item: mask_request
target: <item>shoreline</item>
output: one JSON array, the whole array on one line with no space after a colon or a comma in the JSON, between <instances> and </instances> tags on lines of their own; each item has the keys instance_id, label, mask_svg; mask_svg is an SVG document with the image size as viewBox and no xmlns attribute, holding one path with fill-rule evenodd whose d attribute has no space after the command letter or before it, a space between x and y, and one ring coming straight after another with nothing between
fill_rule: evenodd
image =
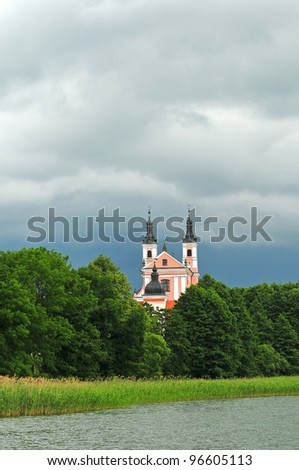
<instances>
[{"instance_id":1,"label":"shoreline","mask_svg":"<svg viewBox=\"0 0 299 470\"><path fill-rule=\"evenodd\" d=\"M77 379L14 378L0 377L0 417L36 416L41 415L80 413L128 407L137 405L169 402L201 400L222 399L251 398L277 396L299 396L299 376L281 376L279 377L265 377L229 379L180 379L166 378L149 380L116 378L94 381L81 381Z\"/></svg>"}]
</instances>

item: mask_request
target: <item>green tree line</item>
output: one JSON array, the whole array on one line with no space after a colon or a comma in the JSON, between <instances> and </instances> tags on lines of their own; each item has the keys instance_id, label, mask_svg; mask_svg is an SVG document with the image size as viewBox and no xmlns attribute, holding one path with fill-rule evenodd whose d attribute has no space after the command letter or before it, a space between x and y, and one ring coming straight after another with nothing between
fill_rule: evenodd
<instances>
[{"instance_id":1,"label":"green tree line","mask_svg":"<svg viewBox=\"0 0 299 470\"><path fill-rule=\"evenodd\" d=\"M141 306L132 298L131 287L125 275L106 257L100 256L85 267L74 269L67 258L53 250L42 248L32 248L16 251L0 252L0 375L62 377L75 376L84 379L114 376L154 377L164 375L216 378L221 377L268 375L294 375L299 373L299 282L280 285L264 284L248 288L230 288L206 275L196 285L189 288L180 298L173 309L165 312L157 312L150 305Z\"/></svg>"},{"instance_id":2,"label":"green tree line","mask_svg":"<svg viewBox=\"0 0 299 470\"><path fill-rule=\"evenodd\" d=\"M213 378L220 377L241 377L285 375L299 375L299 283L275 284L263 284L245 288L230 288L205 274L198 284L190 287L179 299L166 323L165 338L170 349L170 353L165 369L168 374Z\"/></svg>"}]
</instances>

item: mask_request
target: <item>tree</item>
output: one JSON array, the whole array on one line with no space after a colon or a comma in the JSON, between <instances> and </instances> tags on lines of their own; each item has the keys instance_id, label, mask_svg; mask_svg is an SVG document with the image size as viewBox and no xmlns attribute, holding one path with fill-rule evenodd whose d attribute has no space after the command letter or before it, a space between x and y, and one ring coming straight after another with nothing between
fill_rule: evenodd
<instances>
[{"instance_id":1,"label":"tree","mask_svg":"<svg viewBox=\"0 0 299 470\"><path fill-rule=\"evenodd\" d=\"M199 285L193 285L181 296L173 310L175 316L178 311L180 316L184 321L184 327L190 347L188 354L188 368L192 376L197 377L228 377L235 374L239 365L240 345L236 325L236 320L223 299L217 294L213 288L204 288Z\"/></svg>"},{"instance_id":2,"label":"tree","mask_svg":"<svg viewBox=\"0 0 299 470\"><path fill-rule=\"evenodd\" d=\"M269 312L271 312L272 298L273 291L270 285L264 284L255 286L243 290L243 297L248 310L250 314L256 325L260 345L261 344L273 344L273 322L270 317Z\"/></svg>"},{"instance_id":3,"label":"tree","mask_svg":"<svg viewBox=\"0 0 299 470\"><path fill-rule=\"evenodd\" d=\"M0 332L0 375L31 375L32 360L29 353L25 350L28 337L30 333L29 329L30 323L30 314L35 306L31 304L26 291L17 280L13 279L0 280L0 323L1 327Z\"/></svg>"},{"instance_id":4,"label":"tree","mask_svg":"<svg viewBox=\"0 0 299 470\"><path fill-rule=\"evenodd\" d=\"M287 319L281 312L274 323L274 338L275 350L288 362L288 368L285 363L283 373L295 374L299 374L299 340L298 336L296 332Z\"/></svg>"},{"instance_id":5,"label":"tree","mask_svg":"<svg viewBox=\"0 0 299 470\"><path fill-rule=\"evenodd\" d=\"M275 351L274 347L268 344L262 344L258 346L258 353L256 359L258 369L262 375L269 376L283 375L288 369L289 367L287 360Z\"/></svg>"},{"instance_id":6,"label":"tree","mask_svg":"<svg viewBox=\"0 0 299 470\"><path fill-rule=\"evenodd\" d=\"M143 347L144 335L146 328L146 313L144 309L138 305L132 297L130 285L125 275L120 272L118 267L108 258L101 255L85 267L80 268L79 271L80 276L89 281L92 287L93 292L98 301L92 315L92 322L101 334L105 355L101 365L103 375L107 376L118 375L138 375L143 356Z\"/></svg>"},{"instance_id":7,"label":"tree","mask_svg":"<svg viewBox=\"0 0 299 470\"><path fill-rule=\"evenodd\" d=\"M24 305L28 306L26 313L27 331L22 346L25 366L29 356L31 363L31 375L38 373L55 377L69 375L88 376L98 374L98 366L94 367L101 355L101 345L99 333L92 325L90 321L90 315L96 301L89 286L68 263L68 259L60 254L43 248L31 248L13 252L0 253L0 269L2 281L7 283L14 281L19 293L23 298ZM19 374L16 368L12 373ZM6 289L1 291L5 295ZM28 369L26 365L26 372L28 375Z\"/></svg>"},{"instance_id":8,"label":"tree","mask_svg":"<svg viewBox=\"0 0 299 470\"><path fill-rule=\"evenodd\" d=\"M254 376L260 374L256 363L256 358L258 351L259 339L256 325L253 319L247 309L240 289L235 288L231 290L231 311L235 314L237 323L237 332L240 343L240 349L239 366L237 371L237 375L243 377Z\"/></svg>"},{"instance_id":9,"label":"tree","mask_svg":"<svg viewBox=\"0 0 299 470\"><path fill-rule=\"evenodd\" d=\"M288 283L284 285L274 284L270 286L266 284L259 285L246 289L242 289L243 296L250 312L251 316L255 323L259 339L259 346L256 358L259 373L267 375L290 374L294 374L298 373L299 367L299 354L298 350L299 340L299 328L298 318L299 306L298 284Z\"/></svg>"},{"instance_id":10,"label":"tree","mask_svg":"<svg viewBox=\"0 0 299 470\"><path fill-rule=\"evenodd\" d=\"M118 375L122 376L157 377L163 373L168 375L200 377L219 377L290 374L299 374L299 283L290 283L283 285L260 285L248 288L230 288L206 275L182 295L172 310L158 311L149 305L141 306L132 298L131 289L127 279L108 257L100 256L86 267L75 270L61 254L42 248L0 252L0 375L44 375L52 377L73 376L84 378Z\"/></svg>"},{"instance_id":11,"label":"tree","mask_svg":"<svg viewBox=\"0 0 299 470\"><path fill-rule=\"evenodd\" d=\"M181 376L190 376L190 366L191 344L188 336L189 326L187 321L179 309L172 309L166 317L165 328L165 332L164 336L170 351L164 366L164 371L166 375Z\"/></svg>"},{"instance_id":12,"label":"tree","mask_svg":"<svg viewBox=\"0 0 299 470\"><path fill-rule=\"evenodd\" d=\"M299 337L299 288L298 284L294 284L292 289L290 289L288 294L289 300L289 308L285 310L285 315L288 320L296 332L298 337Z\"/></svg>"},{"instance_id":13,"label":"tree","mask_svg":"<svg viewBox=\"0 0 299 470\"><path fill-rule=\"evenodd\" d=\"M165 341L162 336L157 334L146 331L144 339L144 349L143 360L140 367L139 376L144 377L150 378L155 377L159 377L163 375L165 364L167 360L169 353L169 349Z\"/></svg>"}]
</instances>

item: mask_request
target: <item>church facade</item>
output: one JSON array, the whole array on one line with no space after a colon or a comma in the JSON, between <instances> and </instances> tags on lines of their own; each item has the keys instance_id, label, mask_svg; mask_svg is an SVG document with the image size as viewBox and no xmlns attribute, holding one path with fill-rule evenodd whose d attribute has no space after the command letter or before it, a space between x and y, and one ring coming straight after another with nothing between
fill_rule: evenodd
<instances>
[{"instance_id":1,"label":"church facade","mask_svg":"<svg viewBox=\"0 0 299 470\"><path fill-rule=\"evenodd\" d=\"M151 220L151 215L149 210L147 225L147 232L142 243L142 266L141 270L142 280L142 286L140 290L134 292L134 298L139 304L148 303L159 309L172 308L182 293L193 284L197 284L199 279L197 252L197 238L194 234L193 229L193 223L191 219L189 210L186 225L186 234L182 241L182 261L177 260L176 258L168 253L165 244L163 247L162 252L158 254L158 247L157 240L153 232L153 224Z\"/></svg>"}]
</instances>

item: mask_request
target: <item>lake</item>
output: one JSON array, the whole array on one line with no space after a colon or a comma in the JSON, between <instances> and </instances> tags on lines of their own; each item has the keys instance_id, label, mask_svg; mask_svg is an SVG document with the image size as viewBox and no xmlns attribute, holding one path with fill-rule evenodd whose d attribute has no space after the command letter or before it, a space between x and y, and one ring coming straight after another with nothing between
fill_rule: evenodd
<instances>
[{"instance_id":1,"label":"lake","mask_svg":"<svg viewBox=\"0 0 299 470\"><path fill-rule=\"evenodd\" d=\"M41 449L85 450L108 449L243 449L299 449L299 397L268 397L264 398L256 398L198 401L156 404L113 410L65 415L7 418L0 418L0 446L1 450L18 449L34 450Z\"/></svg>"}]
</instances>

